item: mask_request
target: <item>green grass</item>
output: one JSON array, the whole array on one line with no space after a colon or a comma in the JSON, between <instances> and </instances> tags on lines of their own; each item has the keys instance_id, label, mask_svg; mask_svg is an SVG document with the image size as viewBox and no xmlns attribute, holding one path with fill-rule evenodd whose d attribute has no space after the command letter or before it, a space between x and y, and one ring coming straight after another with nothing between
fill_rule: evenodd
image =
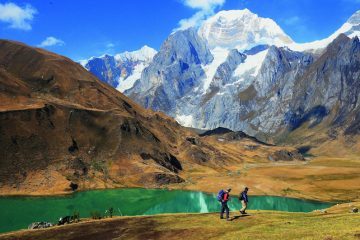
<instances>
[{"instance_id":1,"label":"green grass","mask_svg":"<svg viewBox=\"0 0 360 240\"><path fill-rule=\"evenodd\" d=\"M232 221L220 220L217 213L203 214L169 214L152 216L132 217L120 217L109 219L86 222L50 229L38 231L24 231L15 233L15 235L0 235L0 239L84 239L96 239L100 237L104 239L245 239L279 239L283 240L292 239L317 239L321 240L340 239L360 239L360 214L350 213L348 203L328 209L326 213L319 212L305 213L296 213L265 211L249 211L250 216L241 216L236 212L231 212Z\"/></svg>"}]
</instances>

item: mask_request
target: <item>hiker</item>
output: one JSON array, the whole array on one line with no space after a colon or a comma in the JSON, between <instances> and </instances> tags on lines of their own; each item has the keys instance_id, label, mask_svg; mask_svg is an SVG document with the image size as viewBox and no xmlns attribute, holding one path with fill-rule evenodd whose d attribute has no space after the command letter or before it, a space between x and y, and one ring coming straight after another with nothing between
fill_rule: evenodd
<instances>
[{"instance_id":1,"label":"hiker","mask_svg":"<svg viewBox=\"0 0 360 240\"><path fill-rule=\"evenodd\" d=\"M239 200L241 201L242 207L240 210L240 213L243 214L248 214L244 211L247 209L248 200L248 196L247 193L249 189L248 187L245 187L243 192L240 193Z\"/></svg>"},{"instance_id":2,"label":"hiker","mask_svg":"<svg viewBox=\"0 0 360 240\"><path fill-rule=\"evenodd\" d=\"M227 221L230 221L229 216L229 208L227 204L230 198L230 194L231 188L230 188L225 191L221 190L219 194L223 196L220 196L221 208L220 219L223 219L223 215L226 210L226 217ZM221 193L222 191L222 195Z\"/></svg>"}]
</instances>

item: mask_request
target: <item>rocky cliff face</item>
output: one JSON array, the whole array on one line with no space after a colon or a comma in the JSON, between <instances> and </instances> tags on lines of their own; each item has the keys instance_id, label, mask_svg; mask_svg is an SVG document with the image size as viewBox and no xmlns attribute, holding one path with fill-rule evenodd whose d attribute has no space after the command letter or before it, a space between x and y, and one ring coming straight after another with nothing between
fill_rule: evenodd
<instances>
[{"instance_id":1,"label":"rocky cliff face","mask_svg":"<svg viewBox=\"0 0 360 240\"><path fill-rule=\"evenodd\" d=\"M177 106L181 104L179 100L190 93L201 84L200 80L204 74L204 70L202 68L202 64L208 64L213 60L213 56L204 42L192 28L184 31L179 31L169 36L162 46L158 54L154 57L153 61L143 72L140 80L136 82L135 86L124 93L134 99L146 108L150 108L154 110L161 110L172 116L176 115Z\"/></svg>"},{"instance_id":2,"label":"rocky cliff face","mask_svg":"<svg viewBox=\"0 0 360 240\"><path fill-rule=\"evenodd\" d=\"M300 76L296 80L293 92L294 96L290 104L291 111L287 113L289 123L292 128L296 128L303 122L310 119L312 126L318 124L325 118L329 118L332 127L344 129L346 134L357 134L359 131L359 117L360 109L359 105L360 81L360 43L358 37L351 39L344 35L341 35L328 46L326 50L310 67L306 73Z\"/></svg>"},{"instance_id":3,"label":"rocky cliff face","mask_svg":"<svg viewBox=\"0 0 360 240\"><path fill-rule=\"evenodd\" d=\"M103 57L95 58L95 57L86 62L83 62L85 68L91 72L104 82L107 83L113 87L116 88L118 84L118 79L120 78L121 74L121 70L118 66L116 62L114 57L109 55L104 55Z\"/></svg>"}]
</instances>

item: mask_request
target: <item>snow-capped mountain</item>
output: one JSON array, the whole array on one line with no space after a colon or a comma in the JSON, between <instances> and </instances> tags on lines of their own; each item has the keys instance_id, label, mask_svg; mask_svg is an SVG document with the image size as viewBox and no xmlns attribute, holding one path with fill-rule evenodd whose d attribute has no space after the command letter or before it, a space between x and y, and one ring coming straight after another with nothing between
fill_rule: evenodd
<instances>
[{"instance_id":1,"label":"snow-capped mountain","mask_svg":"<svg viewBox=\"0 0 360 240\"><path fill-rule=\"evenodd\" d=\"M156 50L145 45L140 49L136 51L128 52L128 51L118 54L114 56L109 55L105 55L98 57L93 57L88 60L83 60L79 62L88 70L95 75L101 80L109 84L117 89L122 92L132 87L136 80L140 79L143 69L148 66L157 52Z\"/></svg>"},{"instance_id":2,"label":"snow-capped mountain","mask_svg":"<svg viewBox=\"0 0 360 240\"><path fill-rule=\"evenodd\" d=\"M199 35L207 40L208 46L211 48L219 47L229 49L245 50L260 44L264 44L282 46L293 43L293 40L287 35L283 31L272 19L259 17L258 15L253 13L247 9L242 10L238 10L220 11L215 15L206 20L199 29Z\"/></svg>"},{"instance_id":3,"label":"snow-capped mountain","mask_svg":"<svg viewBox=\"0 0 360 240\"><path fill-rule=\"evenodd\" d=\"M242 130L249 134L262 136L271 135L289 128L294 129L306 121L311 121L311 126L320 122L328 115L334 116L345 113L352 116L351 121L344 115L326 121L335 126L335 121L344 121L349 128L355 120L360 117L360 110L357 95L360 91L359 81L360 69L359 38L351 38L360 35L360 11L356 12L341 28L328 38L311 43L299 44L292 41L273 20L260 17L246 10L222 11L205 21L200 27L177 31L168 37L159 51L137 77L138 79L132 87L126 88L125 94L147 108L162 111L175 118L182 125L200 128L226 127L235 130ZM108 66L113 64L109 59ZM346 98L352 99L347 102Z\"/></svg>"}]
</instances>

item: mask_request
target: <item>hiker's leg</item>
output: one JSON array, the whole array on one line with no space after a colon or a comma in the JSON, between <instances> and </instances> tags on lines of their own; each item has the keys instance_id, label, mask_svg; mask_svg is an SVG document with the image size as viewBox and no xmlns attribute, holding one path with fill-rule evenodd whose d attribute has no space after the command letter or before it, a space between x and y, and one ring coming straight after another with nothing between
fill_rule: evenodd
<instances>
[{"instance_id":1,"label":"hiker's leg","mask_svg":"<svg viewBox=\"0 0 360 240\"><path fill-rule=\"evenodd\" d=\"M221 207L220 218L223 218L223 215L225 210L224 203L221 203Z\"/></svg>"},{"instance_id":2,"label":"hiker's leg","mask_svg":"<svg viewBox=\"0 0 360 240\"><path fill-rule=\"evenodd\" d=\"M229 219L229 209L227 203L225 203L226 217L226 219Z\"/></svg>"},{"instance_id":3,"label":"hiker's leg","mask_svg":"<svg viewBox=\"0 0 360 240\"><path fill-rule=\"evenodd\" d=\"M243 199L241 202L242 205L242 209L241 207L240 212L244 212L246 208L246 203Z\"/></svg>"}]
</instances>

